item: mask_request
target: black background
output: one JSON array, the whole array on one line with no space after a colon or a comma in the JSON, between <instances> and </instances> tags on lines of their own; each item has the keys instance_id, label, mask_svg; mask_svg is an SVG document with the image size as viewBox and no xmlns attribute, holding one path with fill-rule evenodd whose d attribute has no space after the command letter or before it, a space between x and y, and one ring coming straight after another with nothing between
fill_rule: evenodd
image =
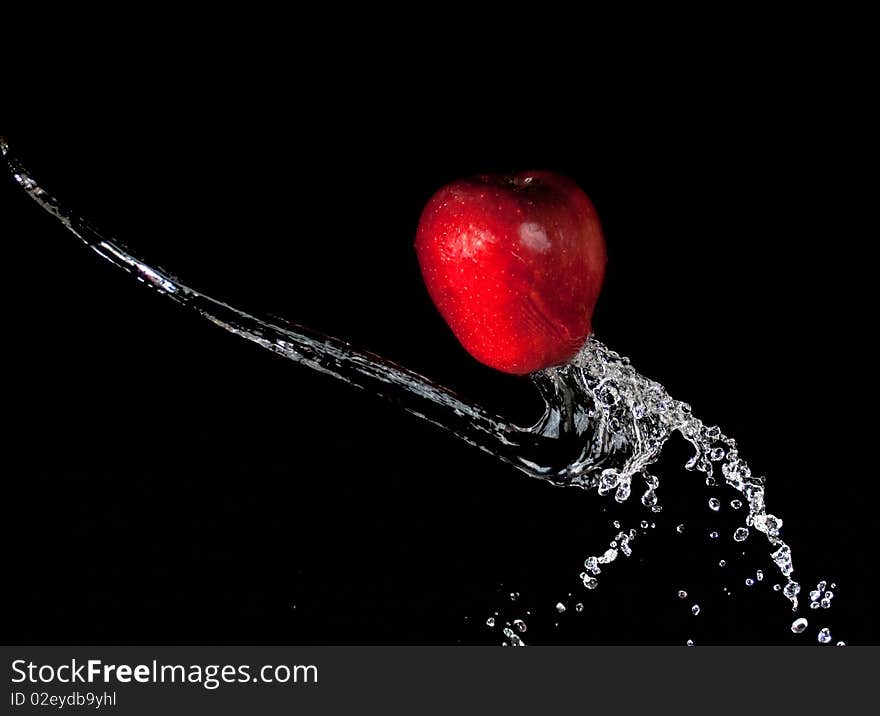
<instances>
[{"instance_id":1,"label":"black background","mask_svg":"<svg viewBox=\"0 0 880 716\"><path fill-rule=\"evenodd\" d=\"M421 206L445 182L479 171L548 167L573 177L594 200L606 231L610 268L594 321L596 334L737 440L755 472L768 475L768 509L781 517L805 592L822 577L839 585L832 610L812 614L809 633L794 638L785 599L769 590L778 579L756 537L734 549L731 510L712 516L708 496L735 497L680 469L686 449L671 444L661 473L661 515L532 480L382 402L257 349L154 294L93 256L9 181L0 182L7 340L4 520L8 528L3 639L10 642L501 643L501 634L483 624L497 610L500 622L529 613L526 642L557 643L813 643L819 625L851 643L876 642L874 464L873 223L862 93L846 59L784 48L756 60L751 45L721 58L693 55L660 70L653 54L624 69L619 58L600 68L567 60L568 77L552 61L536 68L476 57L407 75L405 55L376 66L360 54L338 72L321 72L304 62L193 55L170 67L119 68L113 55L44 76L39 102L9 101L1 129L43 185L140 254L204 291L245 308L278 314L376 351L528 424L539 408L527 380L497 374L469 358L437 315L422 285L411 244ZM635 543L635 557L611 566L594 593L578 585L581 561L607 546L612 520L657 522ZM756 587L743 585L758 567L768 576Z\"/></svg>"}]
</instances>

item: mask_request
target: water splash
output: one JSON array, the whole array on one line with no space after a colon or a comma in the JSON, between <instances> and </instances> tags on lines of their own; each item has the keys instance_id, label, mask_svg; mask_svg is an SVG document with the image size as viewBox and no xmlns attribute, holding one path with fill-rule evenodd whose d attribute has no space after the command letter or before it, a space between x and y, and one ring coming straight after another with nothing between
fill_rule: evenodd
<instances>
[{"instance_id":1,"label":"water splash","mask_svg":"<svg viewBox=\"0 0 880 716\"><path fill-rule=\"evenodd\" d=\"M796 610L800 588L795 579L790 546L780 536L783 521L765 510L765 478L756 476L741 456L736 442L717 426L704 424L686 403L672 398L663 386L637 372L628 360L592 336L569 363L532 374L532 379L546 405L543 414L532 427L519 427L424 377L370 352L359 350L338 339L290 323L250 314L189 287L170 274L142 261L116 241L110 240L45 190L12 154L7 143L0 137L0 149L18 186L101 258L133 275L139 281L228 331L292 361L397 402L406 411L439 426L527 474L560 485L584 488L625 503L636 489L641 504L658 513L660 480L649 470L672 435L680 435L694 448L685 468L705 474L706 484L715 485L718 471L726 484L742 494L747 511L743 523L732 536L737 543L746 540L752 529L765 537L772 560L785 580L782 592ZM636 531L618 533L607 550L585 560L584 587L595 590L602 565L609 565L621 554L629 556ZM523 642L513 630L504 629L510 643ZM818 605L834 596L822 588ZM744 503L738 498L730 503L735 511ZM721 502L713 500L709 508L719 511Z\"/></svg>"},{"instance_id":2,"label":"water splash","mask_svg":"<svg viewBox=\"0 0 880 716\"><path fill-rule=\"evenodd\" d=\"M637 372L630 361L592 337L575 359L565 366L550 369L534 377L540 386L544 382L543 395L556 398L548 404L548 419L577 437L582 450L577 460L566 468L569 484L596 489L600 495L611 495L618 503L629 499L636 480L641 479L644 485L641 503L656 507L659 479L647 471L673 434L679 434L693 447L694 453L684 467L713 478L719 470L726 484L742 494L747 510L743 525L734 530L733 539L738 542L746 541L751 529L763 535L771 551L770 555L786 582L782 591L796 610L800 588L793 578L794 571L790 546L781 538L782 520L766 511L764 478L753 475L750 467L740 455L736 441L723 433L718 426L704 424L686 403L673 399L662 386ZM617 550L612 548L599 557L590 557L587 561L586 587L595 588L601 564L606 564L617 558ZM711 501L710 510L720 509L720 502Z\"/></svg>"}]
</instances>

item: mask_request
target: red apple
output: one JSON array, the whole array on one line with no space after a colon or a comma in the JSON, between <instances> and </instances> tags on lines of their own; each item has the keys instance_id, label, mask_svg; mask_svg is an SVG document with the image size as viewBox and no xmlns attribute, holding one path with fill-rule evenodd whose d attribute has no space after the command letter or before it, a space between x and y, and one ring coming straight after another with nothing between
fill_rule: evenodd
<instances>
[{"instance_id":1,"label":"red apple","mask_svg":"<svg viewBox=\"0 0 880 716\"><path fill-rule=\"evenodd\" d=\"M485 175L454 182L440 189L428 202L420 218L415 245L422 273L432 300L465 349L480 362L504 372L522 375L567 361L577 353L591 332L591 317L602 285L606 262L605 244L597 213L587 195L572 181L550 171L539 171L511 174Z\"/></svg>"}]
</instances>

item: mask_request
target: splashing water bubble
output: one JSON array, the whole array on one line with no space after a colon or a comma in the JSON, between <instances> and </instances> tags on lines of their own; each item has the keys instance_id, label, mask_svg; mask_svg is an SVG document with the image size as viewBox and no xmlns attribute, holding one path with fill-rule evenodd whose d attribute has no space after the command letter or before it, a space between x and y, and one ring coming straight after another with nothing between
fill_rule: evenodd
<instances>
[{"instance_id":1,"label":"splashing water bubble","mask_svg":"<svg viewBox=\"0 0 880 716\"><path fill-rule=\"evenodd\" d=\"M825 627L818 632L817 638L818 642L822 644L827 644L832 641L832 637L829 628Z\"/></svg>"},{"instance_id":2,"label":"splashing water bubble","mask_svg":"<svg viewBox=\"0 0 880 716\"><path fill-rule=\"evenodd\" d=\"M598 585L598 580L591 576L586 573L582 573L581 577L585 588L589 590L594 590Z\"/></svg>"},{"instance_id":3,"label":"splashing water bubble","mask_svg":"<svg viewBox=\"0 0 880 716\"><path fill-rule=\"evenodd\" d=\"M510 646L519 647L524 647L525 643L520 636L515 633L510 627L506 627L503 629L503 633L507 641L505 645L509 644Z\"/></svg>"},{"instance_id":4,"label":"splashing water bubble","mask_svg":"<svg viewBox=\"0 0 880 716\"><path fill-rule=\"evenodd\" d=\"M804 632L808 627L808 620L802 617L794 620L791 625L791 631L796 634L800 634Z\"/></svg>"}]
</instances>

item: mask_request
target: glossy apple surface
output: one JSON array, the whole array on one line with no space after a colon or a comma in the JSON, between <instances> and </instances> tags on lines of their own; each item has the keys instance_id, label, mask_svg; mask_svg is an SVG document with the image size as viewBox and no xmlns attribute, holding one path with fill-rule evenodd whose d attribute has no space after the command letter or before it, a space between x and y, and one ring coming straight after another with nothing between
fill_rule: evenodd
<instances>
[{"instance_id":1,"label":"glossy apple surface","mask_svg":"<svg viewBox=\"0 0 880 716\"><path fill-rule=\"evenodd\" d=\"M588 196L572 181L553 172L538 171L480 176L454 182L440 189L426 204L419 223L415 245L422 274L433 302L465 349L478 361L507 373L524 374L566 362L578 352L591 331L592 314L602 286L606 262L605 244L598 216Z\"/></svg>"}]
</instances>

